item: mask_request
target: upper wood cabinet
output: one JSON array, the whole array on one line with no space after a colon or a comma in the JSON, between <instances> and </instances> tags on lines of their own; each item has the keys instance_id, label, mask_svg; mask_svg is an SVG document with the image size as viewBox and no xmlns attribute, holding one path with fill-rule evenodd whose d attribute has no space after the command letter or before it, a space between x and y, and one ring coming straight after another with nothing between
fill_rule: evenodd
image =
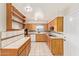
<instances>
[{"instance_id":1,"label":"upper wood cabinet","mask_svg":"<svg viewBox=\"0 0 79 59\"><path fill-rule=\"evenodd\" d=\"M26 24L25 27L26 28L29 30L36 30L36 25L34 24Z\"/></svg>"},{"instance_id":2,"label":"upper wood cabinet","mask_svg":"<svg viewBox=\"0 0 79 59\"><path fill-rule=\"evenodd\" d=\"M10 31L14 30L23 29L25 26L25 19L26 17L14 6L10 3L6 3L6 19L7 17L6 21L7 19L6 23L7 21L6 26L6 31Z\"/></svg>"},{"instance_id":3,"label":"upper wood cabinet","mask_svg":"<svg viewBox=\"0 0 79 59\"><path fill-rule=\"evenodd\" d=\"M55 25L57 25L55 27L55 31L59 32L63 32L63 17L57 17L55 21Z\"/></svg>"},{"instance_id":4,"label":"upper wood cabinet","mask_svg":"<svg viewBox=\"0 0 79 59\"><path fill-rule=\"evenodd\" d=\"M64 17L62 16L58 16L60 17L56 17L55 19L48 23L48 28L51 28L49 27L54 26L54 31L59 32L63 32L63 25Z\"/></svg>"}]
</instances>

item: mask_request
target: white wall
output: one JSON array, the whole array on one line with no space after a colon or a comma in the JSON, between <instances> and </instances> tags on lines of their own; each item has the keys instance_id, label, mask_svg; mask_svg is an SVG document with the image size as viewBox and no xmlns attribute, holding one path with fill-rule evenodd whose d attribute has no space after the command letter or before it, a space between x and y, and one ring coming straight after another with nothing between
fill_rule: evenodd
<instances>
[{"instance_id":1,"label":"white wall","mask_svg":"<svg viewBox=\"0 0 79 59\"><path fill-rule=\"evenodd\" d=\"M79 56L79 6L78 8L79 4L77 5L73 5L70 7L69 12L65 15L64 24L64 31L66 38L65 37L66 41L63 43L65 43L64 47L65 45L65 55L68 56Z\"/></svg>"},{"instance_id":2,"label":"white wall","mask_svg":"<svg viewBox=\"0 0 79 59\"><path fill-rule=\"evenodd\" d=\"M5 31L6 31L6 4L2 3L0 3L0 32Z\"/></svg>"}]
</instances>

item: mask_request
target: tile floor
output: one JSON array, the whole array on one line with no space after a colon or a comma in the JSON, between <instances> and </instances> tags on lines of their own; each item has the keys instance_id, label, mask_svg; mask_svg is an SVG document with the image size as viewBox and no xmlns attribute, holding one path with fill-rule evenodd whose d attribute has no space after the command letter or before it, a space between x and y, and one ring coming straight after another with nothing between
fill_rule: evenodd
<instances>
[{"instance_id":1,"label":"tile floor","mask_svg":"<svg viewBox=\"0 0 79 59\"><path fill-rule=\"evenodd\" d=\"M29 56L52 56L51 52L48 47L46 43L44 42L32 42L31 47L31 52L30 50Z\"/></svg>"}]
</instances>

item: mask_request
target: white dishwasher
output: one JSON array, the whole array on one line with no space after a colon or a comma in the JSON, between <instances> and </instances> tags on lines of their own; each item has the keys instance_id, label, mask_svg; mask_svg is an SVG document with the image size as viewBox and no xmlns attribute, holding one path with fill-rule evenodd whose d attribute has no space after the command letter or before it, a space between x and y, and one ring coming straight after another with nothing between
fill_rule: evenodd
<instances>
[{"instance_id":1,"label":"white dishwasher","mask_svg":"<svg viewBox=\"0 0 79 59\"><path fill-rule=\"evenodd\" d=\"M35 34L31 34L31 41L34 42L36 41Z\"/></svg>"}]
</instances>

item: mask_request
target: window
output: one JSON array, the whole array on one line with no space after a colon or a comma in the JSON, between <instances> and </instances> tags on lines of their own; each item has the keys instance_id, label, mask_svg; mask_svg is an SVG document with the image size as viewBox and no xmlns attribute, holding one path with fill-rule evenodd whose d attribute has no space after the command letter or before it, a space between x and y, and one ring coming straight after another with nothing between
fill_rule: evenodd
<instances>
[{"instance_id":1,"label":"window","mask_svg":"<svg viewBox=\"0 0 79 59\"><path fill-rule=\"evenodd\" d=\"M44 26L42 25L37 25L36 27L36 31L44 31Z\"/></svg>"}]
</instances>

